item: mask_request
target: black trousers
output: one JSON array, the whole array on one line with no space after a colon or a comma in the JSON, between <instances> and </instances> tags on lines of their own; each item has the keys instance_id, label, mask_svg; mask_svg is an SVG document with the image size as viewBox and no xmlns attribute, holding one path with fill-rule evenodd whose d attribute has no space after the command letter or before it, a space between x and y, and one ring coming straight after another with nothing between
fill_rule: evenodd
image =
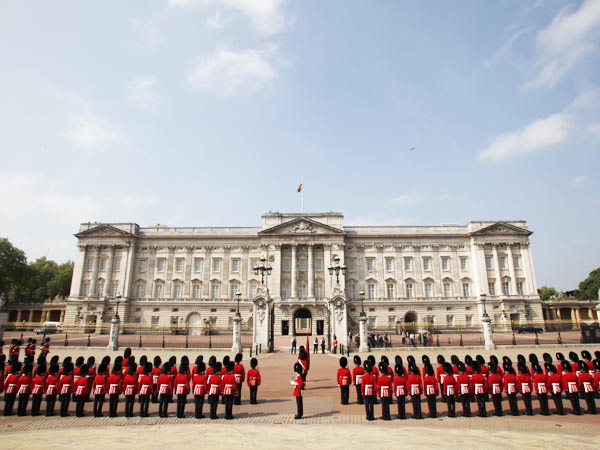
<instances>
[{"instance_id":1,"label":"black trousers","mask_svg":"<svg viewBox=\"0 0 600 450\"><path fill-rule=\"evenodd\" d=\"M126 396L125 397L125 417L133 417L133 409L135 401L135 395L128 395Z\"/></svg>"},{"instance_id":2,"label":"black trousers","mask_svg":"<svg viewBox=\"0 0 600 450\"><path fill-rule=\"evenodd\" d=\"M374 396L367 395L363 397L364 401L366 416L367 420L374 420Z\"/></svg>"},{"instance_id":3,"label":"black trousers","mask_svg":"<svg viewBox=\"0 0 600 450\"><path fill-rule=\"evenodd\" d=\"M61 402L60 411L60 417L64 417L68 416L68 412L69 406L71 399L71 394L61 394L60 397L60 404Z\"/></svg>"},{"instance_id":4,"label":"black trousers","mask_svg":"<svg viewBox=\"0 0 600 450\"><path fill-rule=\"evenodd\" d=\"M46 416L54 416L55 407L57 395L53 394L54 395L47 395L46 398Z\"/></svg>"},{"instance_id":5,"label":"black trousers","mask_svg":"<svg viewBox=\"0 0 600 450\"><path fill-rule=\"evenodd\" d=\"M152 403L158 403L158 385L154 384L153 384L153 388L151 396L151 399Z\"/></svg>"},{"instance_id":6,"label":"black trousers","mask_svg":"<svg viewBox=\"0 0 600 450\"><path fill-rule=\"evenodd\" d=\"M34 416L39 416L41 406L42 398L42 394L34 394L36 395L32 395L32 402L31 415Z\"/></svg>"},{"instance_id":7,"label":"black trousers","mask_svg":"<svg viewBox=\"0 0 600 450\"><path fill-rule=\"evenodd\" d=\"M74 398L76 398L76 417L84 417L84 407L86 399L86 395L78 395Z\"/></svg>"},{"instance_id":8,"label":"black trousers","mask_svg":"<svg viewBox=\"0 0 600 450\"><path fill-rule=\"evenodd\" d=\"M195 417L196 419L200 419L204 417L202 410L203 410L204 403L205 399L205 395L195 395L194 397L195 413Z\"/></svg>"},{"instance_id":9,"label":"black trousers","mask_svg":"<svg viewBox=\"0 0 600 450\"><path fill-rule=\"evenodd\" d=\"M514 394L507 394L508 401L509 403L510 415L517 416L519 415L518 407L517 402L516 393L512 393Z\"/></svg>"},{"instance_id":10,"label":"black trousers","mask_svg":"<svg viewBox=\"0 0 600 450\"><path fill-rule=\"evenodd\" d=\"M15 400L16 398L16 393L12 394L5 394L5 398L4 413L3 411L4 416L9 416L13 414Z\"/></svg>"},{"instance_id":11,"label":"black trousers","mask_svg":"<svg viewBox=\"0 0 600 450\"><path fill-rule=\"evenodd\" d=\"M103 405L105 401L105 394L98 394L94 396L94 401L93 405L94 411L94 417L101 417L102 413Z\"/></svg>"},{"instance_id":12,"label":"black trousers","mask_svg":"<svg viewBox=\"0 0 600 450\"><path fill-rule=\"evenodd\" d=\"M250 403L253 404L257 404L257 394L258 386L250 386Z\"/></svg>"},{"instance_id":13,"label":"black trousers","mask_svg":"<svg viewBox=\"0 0 600 450\"><path fill-rule=\"evenodd\" d=\"M210 407L210 418L212 419L216 419L218 418L217 411L219 396L220 395L209 395L208 398L209 403Z\"/></svg>"},{"instance_id":14,"label":"black trousers","mask_svg":"<svg viewBox=\"0 0 600 450\"><path fill-rule=\"evenodd\" d=\"M412 395L411 397L413 408L413 417L416 419L422 419L421 404L421 396L420 394L418 395Z\"/></svg>"},{"instance_id":15,"label":"black trousers","mask_svg":"<svg viewBox=\"0 0 600 450\"><path fill-rule=\"evenodd\" d=\"M237 383L237 391L235 395L235 405L241 405L241 395L243 383L239 383L238 385Z\"/></svg>"},{"instance_id":16,"label":"black trousers","mask_svg":"<svg viewBox=\"0 0 600 450\"><path fill-rule=\"evenodd\" d=\"M579 393L575 392L577 393L571 393L567 394L572 406L573 413L577 415L581 415L581 409L579 399Z\"/></svg>"},{"instance_id":17,"label":"black trousers","mask_svg":"<svg viewBox=\"0 0 600 450\"><path fill-rule=\"evenodd\" d=\"M17 414L18 416L22 416L26 415L26 412L29 400L30 394L19 394L18 405L18 409Z\"/></svg>"},{"instance_id":18,"label":"black trousers","mask_svg":"<svg viewBox=\"0 0 600 450\"><path fill-rule=\"evenodd\" d=\"M471 417L470 396L470 394L461 394L461 401L463 414L463 417Z\"/></svg>"},{"instance_id":19,"label":"black trousers","mask_svg":"<svg viewBox=\"0 0 600 450\"><path fill-rule=\"evenodd\" d=\"M357 402L358 404L362 404L364 403L360 384L357 384L356 386L355 384L357 396Z\"/></svg>"},{"instance_id":20,"label":"black trousers","mask_svg":"<svg viewBox=\"0 0 600 450\"><path fill-rule=\"evenodd\" d=\"M478 407L478 416L481 417L487 417L487 412L485 398L485 394L476 394L476 399Z\"/></svg>"},{"instance_id":21,"label":"black trousers","mask_svg":"<svg viewBox=\"0 0 600 450\"><path fill-rule=\"evenodd\" d=\"M119 400L119 395L121 394L110 394L109 397L109 417L117 417L117 412Z\"/></svg>"},{"instance_id":22,"label":"black trousers","mask_svg":"<svg viewBox=\"0 0 600 450\"><path fill-rule=\"evenodd\" d=\"M556 408L556 412L560 415L564 415L564 410L562 397L561 393L555 393L557 394L552 394L552 398L554 402Z\"/></svg>"},{"instance_id":23,"label":"black trousers","mask_svg":"<svg viewBox=\"0 0 600 450\"><path fill-rule=\"evenodd\" d=\"M159 397L159 417L164 418L168 417L168 407L170 399L170 394L166 393L168 394L160 394Z\"/></svg>"},{"instance_id":24,"label":"black trousers","mask_svg":"<svg viewBox=\"0 0 600 450\"><path fill-rule=\"evenodd\" d=\"M177 418L184 418L185 416L185 408L187 401L187 394L178 394L177 397Z\"/></svg>"},{"instance_id":25,"label":"black trousers","mask_svg":"<svg viewBox=\"0 0 600 450\"><path fill-rule=\"evenodd\" d=\"M427 399L429 414L428 414L430 418L436 418L437 416L436 399L436 395L427 395Z\"/></svg>"},{"instance_id":26,"label":"black trousers","mask_svg":"<svg viewBox=\"0 0 600 450\"><path fill-rule=\"evenodd\" d=\"M349 403L349 393L350 387L348 386L340 386L341 400L341 404L344 405L348 405Z\"/></svg>"},{"instance_id":27,"label":"black trousers","mask_svg":"<svg viewBox=\"0 0 600 450\"><path fill-rule=\"evenodd\" d=\"M297 396L296 399L297 412L296 417L301 418L303 417L303 397L301 396Z\"/></svg>"},{"instance_id":28,"label":"black trousers","mask_svg":"<svg viewBox=\"0 0 600 450\"><path fill-rule=\"evenodd\" d=\"M532 401L532 397L531 393L523 393L522 396L524 402L526 415L533 415Z\"/></svg>"},{"instance_id":29,"label":"black trousers","mask_svg":"<svg viewBox=\"0 0 600 450\"><path fill-rule=\"evenodd\" d=\"M541 414L544 415L549 415L548 395L546 394L538 394L538 398L540 406Z\"/></svg>"},{"instance_id":30,"label":"black trousers","mask_svg":"<svg viewBox=\"0 0 600 450\"><path fill-rule=\"evenodd\" d=\"M492 400L494 407L494 411L496 416L502 416L503 414L502 401L502 395L500 394L492 394Z\"/></svg>"},{"instance_id":31,"label":"black trousers","mask_svg":"<svg viewBox=\"0 0 600 450\"><path fill-rule=\"evenodd\" d=\"M398 417L400 419L406 419L406 396L399 396L397 397Z\"/></svg>"},{"instance_id":32,"label":"black trousers","mask_svg":"<svg viewBox=\"0 0 600 450\"><path fill-rule=\"evenodd\" d=\"M313 355L314 354L318 353L318 345L314 345L313 351Z\"/></svg>"},{"instance_id":33,"label":"black trousers","mask_svg":"<svg viewBox=\"0 0 600 450\"><path fill-rule=\"evenodd\" d=\"M147 395L139 395L140 411L140 417L149 417L148 412L150 400L150 394L145 394Z\"/></svg>"},{"instance_id":34,"label":"black trousers","mask_svg":"<svg viewBox=\"0 0 600 450\"><path fill-rule=\"evenodd\" d=\"M446 401L448 412L448 417L456 417L455 406L455 396L453 395L446 395Z\"/></svg>"},{"instance_id":35,"label":"black trousers","mask_svg":"<svg viewBox=\"0 0 600 450\"><path fill-rule=\"evenodd\" d=\"M584 397L587 405L587 411L585 411L589 414L597 414L597 410L594 397L595 393L593 392L587 392L589 393L584 393Z\"/></svg>"},{"instance_id":36,"label":"black trousers","mask_svg":"<svg viewBox=\"0 0 600 450\"><path fill-rule=\"evenodd\" d=\"M235 399L235 395L226 395L224 396L225 402L225 418L229 420L229 419L233 419L233 406Z\"/></svg>"},{"instance_id":37,"label":"black trousers","mask_svg":"<svg viewBox=\"0 0 600 450\"><path fill-rule=\"evenodd\" d=\"M381 397L382 418L384 420L391 420L390 413L390 401L391 401L390 397Z\"/></svg>"}]
</instances>

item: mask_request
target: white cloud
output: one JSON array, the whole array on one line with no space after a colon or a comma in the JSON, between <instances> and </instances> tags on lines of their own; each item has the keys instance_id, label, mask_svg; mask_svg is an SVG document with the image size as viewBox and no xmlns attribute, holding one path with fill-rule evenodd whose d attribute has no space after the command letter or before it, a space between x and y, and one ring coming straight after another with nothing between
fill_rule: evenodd
<instances>
[{"instance_id":1,"label":"white cloud","mask_svg":"<svg viewBox=\"0 0 600 450\"><path fill-rule=\"evenodd\" d=\"M223 19L221 11L216 11L215 13L211 15L206 18L206 24L208 28L211 28L219 30L223 28L225 24L225 20Z\"/></svg>"},{"instance_id":2,"label":"white cloud","mask_svg":"<svg viewBox=\"0 0 600 450\"><path fill-rule=\"evenodd\" d=\"M249 93L257 91L277 79L277 73L271 60L277 54L277 47L272 45L261 49L250 49L238 51L228 49L226 45L222 45L206 57L200 57L195 60L187 74L188 81L195 90L206 90L226 95L238 93Z\"/></svg>"},{"instance_id":3,"label":"white cloud","mask_svg":"<svg viewBox=\"0 0 600 450\"><path fill-rule=\"evenodd\" d=\"M513 32L511 36L497 49L491 57L485 59L482 63L484 68L490 68L496 64L509 55L515 42L522 36L530 31L532 27L528 27L520 29Z\"/></svg>"},{"instance_id":4,"label":"white cloud","mask_svg":"<svg viewBox=\"0 0 600 450\"><path fill-rule=\"evenodd\" d=\"M147 76L139 77L131 81L128 86L128 98L133 103L144 108L153 109L157 109L160 103L160 96L158 93L158 78L154 75L149 75Z\"/></svg>"},{"instance_id":5,"label":"white cloud","mask_svg":"<svg viewBox=\"0 0 600 450\"><path fill-rule=\"evenodd\" d=\"M422 198L421 194L410 193L406 193L408 194L403 194L386 200L386 203L390 205L401 206L414 206L421 202Z\"/></svg>"},{"instance_id":6,"label":"white cloud","mask_svg":"<svg viewBox=\"0 0 600 450\"><path fill-rule=\"evenodd\" d=\"M73 125L70 131L66 133L66 137L77 147L86 150L94 149L98 147L115 143L122 142L123 138L120 132L111 124L90 112L84 112L73 118Z\"/></svg>"},{"instance_id":7,"label":"white cloud","mask_svg":"<svg viewBox=\"0 0 600 450\"><path fill-rule=\"evenodd\" d=\"M183 8L195 8L221 12L236 12L247 18L259 34L267 36L276 34L281 32L289 25L290 21L283 11L283 0L169 0L169 6Z\"/></svg>"},{"instance_id":8,"label":"white cloud","mask_svg":"<svg viewBox=\"0 0 600 450\"><path fill-rule=\"evenodd\" d=\"M570 185L573 189L574 188L585 183L587 180L587 176L583 175L581 175L572 179Z\"/></svg>"},{"instance_id":9,"label":"white cloud","mask_svg":"<svg viewBox=\"0 0 600 450\"><path fill-rule=\"evenodd\" d=\"M555 85L580 62L592 54L598 53L599 47L598 43L600 36L600 2L596 0L585 0L575 12L569 6L560 11L547 28L538 32L536 36L536 46L539 52L536 63L536 76L524 85L524 89L551 87Z\"/></svg>"},{"instance_id":10,"label":"white cloud","mask_svg":"<svg viewBox=\"0 0 600 450\"><path fill-rule=\"evenodd\" d=\"M143 48L154 48L158 46L160 42L160 27L162 19L162 14L156 10L149 17L144 19L138 18L133 18L129 19L129 23L137 35L139 45Z\"/></svg>"},{"instance_id":11,"label":"white cloud","mask_svg":"<svg viewBox=\"0 0 600 450\"><path fill-rule=\"evenodd\" d=\"M493 138L489 146L480 152L478 156L479 160L487 162L493 162L508 159L514 156L541 150L546 148L563 142L568 138L570 125L568 117L564 114L556 114L544 119L539 119L533 122L524 128L516 131L502 134Z\"/></svg>"}]
</instances>

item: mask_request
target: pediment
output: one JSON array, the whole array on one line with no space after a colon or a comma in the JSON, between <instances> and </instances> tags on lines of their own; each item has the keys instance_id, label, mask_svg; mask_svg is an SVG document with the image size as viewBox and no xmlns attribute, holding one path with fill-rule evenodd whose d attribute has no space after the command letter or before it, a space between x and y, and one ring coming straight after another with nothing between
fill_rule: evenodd
<instances>
[{"instance_id":1,"label":"pediment","mask_svg":"<svg viewBox=\"0 0 600 450\"><path fill-rule=\"evenodd\" d=\"M333 234L340 235L344 234L343 230L322 223L306 217L300 217L285 223L263 230L257 234L262 235L329 235Z\"/></svg>"},{"instance_id":2,"label":"pediment","mask_svg":"<svg viewBox=\"0 0 600 450\"><path fill-rule=\"evenodd\" d=\"M97 226L81 232L74 235L78 238L87 237L131 237L135 235L127 232L113 226L109 224L101 224Z\"/></svg>"},{"instance_id":3,"label":"pediment","mask_svg":"<svg viewBox=\"0 0 600 450\"><path fill-rule=\"evenodd\" d=\"M470 232L470 236L480 236L517 235L528 236L532 234L532 232L526 229L504 222L499 222L480 229L471 233Z\"/></svg>"}]
</instances>

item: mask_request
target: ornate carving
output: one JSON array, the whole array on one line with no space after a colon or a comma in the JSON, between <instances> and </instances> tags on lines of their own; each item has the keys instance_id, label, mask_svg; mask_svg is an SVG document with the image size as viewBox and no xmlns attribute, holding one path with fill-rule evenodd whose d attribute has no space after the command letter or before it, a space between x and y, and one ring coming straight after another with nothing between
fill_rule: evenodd
<instances>
[{"instance_id":1,"label":"ornate carving","mask_svg":"<svg viewBox=\"0 0 600 450\"><path fill-rule=\"evenodd\" d=\"M259 321L259 322L263 323L266 317L266 307L267 307L266 303L263 299L259 299L256 304L257 312L257 317Z\"/></svg>"},{"instance_id":2,"label":"ornate carving","mask_svg":"<svg viewBox=\"0 0 600 450\"><path fill-rule=\"evenodd\" d=\"M311 223L305 221L301 221L295 225L291 230L295 233L316 233L316 231Z\"/></svg>"}]
</instances>

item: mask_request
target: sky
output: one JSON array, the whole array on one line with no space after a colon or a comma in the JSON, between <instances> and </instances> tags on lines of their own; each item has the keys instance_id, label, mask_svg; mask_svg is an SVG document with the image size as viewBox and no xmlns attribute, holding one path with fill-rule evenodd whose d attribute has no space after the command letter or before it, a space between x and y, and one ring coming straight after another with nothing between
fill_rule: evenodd
<instances>
[{"instance_id":1,"label":"sky","mask_svg":"<svg viewBox=\"0 0 600 450\"><path fill-rule=\"evenodd\" d=\"M296 190L303 176L305 212L343 212L346 225L412 225L465 224L472 220L526 220L529 224L537 283L571 291L600 263L600 1L526 0L471 1L247 0L31 1L0 1L0 235L25 251L30 262L42 256L61 262L74 259L80 222L135 222L142 226L260 226L260 216L267 211L300 212L300 196Z\"/></svg>"}]
</instances>

